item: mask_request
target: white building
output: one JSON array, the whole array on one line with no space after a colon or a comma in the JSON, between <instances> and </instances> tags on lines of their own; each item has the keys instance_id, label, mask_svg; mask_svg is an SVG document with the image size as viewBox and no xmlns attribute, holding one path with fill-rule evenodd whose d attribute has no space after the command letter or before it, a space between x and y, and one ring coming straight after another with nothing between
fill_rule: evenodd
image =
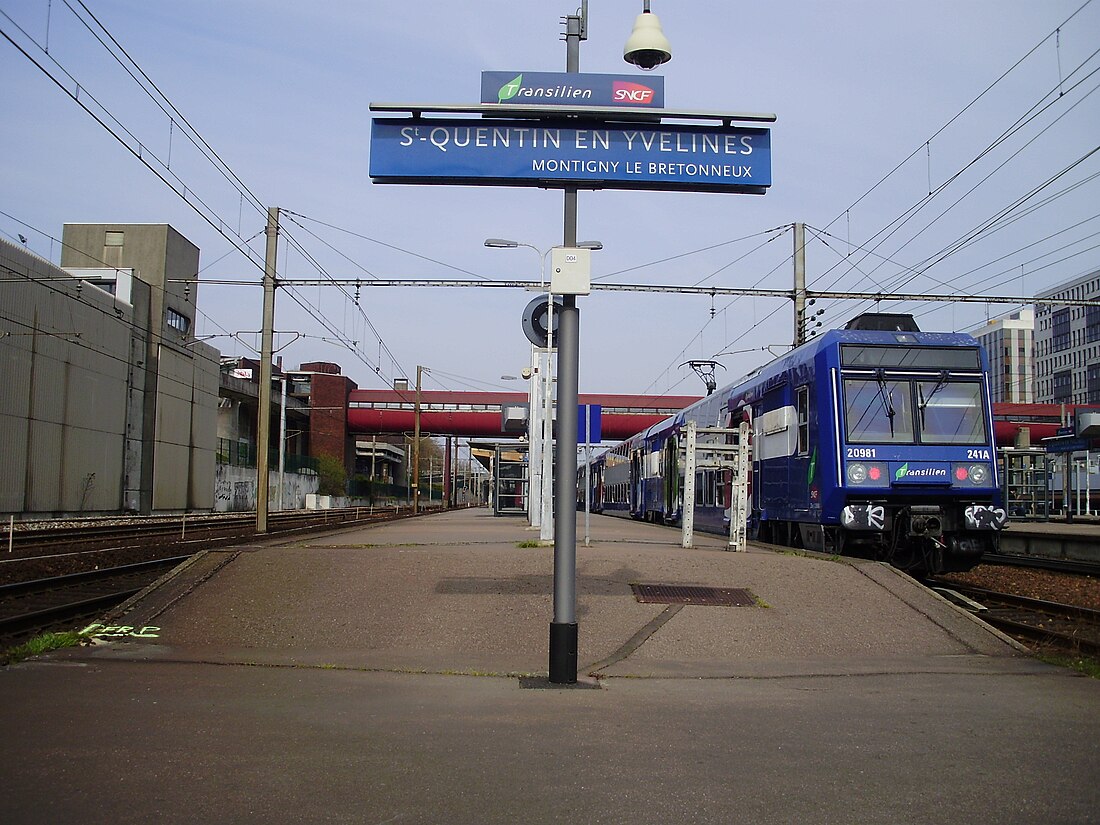
<instances>
[{"instance_id":1,"label":"white building","mask_svg":"<svg viewBox=\"0 0 1100 825\"><path fill-rule=\"evenodd\" d=\"M1035 315L1033 309L1022 309L1016 313L990 321L970 333L982 344L987 354L990 366L990 385L993 402L1035 403Z\"/></svg>"},{"instance_id":2,"label":"white building","mask_svg":"<svg viewBox=\"0 0 1100 825\"><path fill-rule=\"evenodd\" d=\"M1036 307L1036 401L1042 403L1063 403L1085 404L1100 403L1100 307L1063 306L1044 304ZM1035 297L1073 300L1100 300L1100 269L1041 293Z\"/></svg>"}]
</instances>

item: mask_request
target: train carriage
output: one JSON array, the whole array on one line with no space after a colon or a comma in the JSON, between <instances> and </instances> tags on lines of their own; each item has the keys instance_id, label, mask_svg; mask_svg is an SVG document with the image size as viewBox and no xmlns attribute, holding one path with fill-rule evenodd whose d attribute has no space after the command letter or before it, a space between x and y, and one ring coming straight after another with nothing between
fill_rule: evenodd
<instances>
[{"instance_id":1,"label":"train carriage","mask_svg":"<svg viewBox=\"0 0 1100 825\"><path fill-rule=\"evenodd\" d=\"M604 512L675 524L681 517L682 465L679 456L680 433L689 419L702 426L735 426L743 420L752 421L752 469L750 483L750 535L762 541L882 559L904 569L939 571L968 569L996 545L996 535L1006 522L1000 503L985 355L978 343L966 334L920 332L909 316L863 315L841 330L832 330L601 456ZM709 471L696 478L696 526L717 532L728 530L729 477ZM612 506L608 504L607 482L620 485Z\"/></svg>"}]
</instances>

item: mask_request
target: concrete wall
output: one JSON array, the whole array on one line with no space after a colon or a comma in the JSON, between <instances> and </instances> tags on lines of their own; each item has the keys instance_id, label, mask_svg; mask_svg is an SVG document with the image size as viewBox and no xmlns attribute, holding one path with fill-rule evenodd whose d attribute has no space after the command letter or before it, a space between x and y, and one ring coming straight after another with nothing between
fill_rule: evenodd
<instances>
[{"instance_id":1,"label":"concrete wall","mask_svg":"<svg viewBox=\"0 0 1100 825\"><path fill-rule=\"evenodd\" d=\"M256 508L257 492L256 469L223 464L218 464L216 470L214 509L218 512L247 512ZM319 487L319 476L293 473L284 473L282 505L280 509L277 492L279 480L278 472L269 473L269 499L272 509L297 510L306 508L307 496L316 494Z\"/></svg>"},{"instance_id":2,"label":"concrete wall","mask_svg":"<svg viewBox=\"0 0 1100 825\"><path fill-rule=\"evenodd\" d=\"M133 309L104 291L78 281L22 247L0 240L0 372L4 382L0 403L0 512L56 514L120 510L123 502L125 436L128 420L127 402Z\"/></svg>"},{"instance_id":3,"label":"concrete wall","mask_svg":"<svg viewBox=\"0 0 1100 825\"><path fill-rule=\"evenodd\" d=\"M217 429L218 373L217 353L202 343L181 351L161 346L159 359L160 371L157 393L153 478L153 509L159 511L179 509L210 509L214 507L215 461Z\"/></svg>"},{"instance_id":4,"label":"concrete wall","mask_svg":"<svg viewBox=\"0 0 1100 825\"><path fill-rule=\"evenodd\" d=\"M115 266L132 269L135 344L130 349L124 508L141 512L213 509L219 375L219 352L193 338L198 285L199 250L168 224L65 224L62 266L96 269L109 274Z\"/></svg>"}]
</instances>

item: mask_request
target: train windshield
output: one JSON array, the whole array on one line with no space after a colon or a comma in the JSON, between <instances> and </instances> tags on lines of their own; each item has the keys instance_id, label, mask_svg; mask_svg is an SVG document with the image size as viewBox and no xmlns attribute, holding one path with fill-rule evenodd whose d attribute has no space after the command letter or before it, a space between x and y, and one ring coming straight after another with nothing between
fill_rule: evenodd
<instances>
[{"instance_id":1,"label":"train windshield","mask_svg":"<svg viewBox=\"0 0 1100 825\"><path fill-rule=\"evenodd\" d=\"M949 381L945 375L937 379L903 380L886 379L880 375L874 378L849 378L844 380L845 413L847 425L847 439L850 443L939 444L985 444L986 425L980 384L975 381Z\"/></svg>"},{"instance_id":2,"label":"train windshield","mask_svg":"<svg viewBox=\"0 0 1100 825\"><path fill-rule=\"evenodd\" d=\"M845 379L845 410L848 427L848 441L854 443L913 443L915 434L909 382L879 379L871 380Z\"/></svg>"},{"instance_id":3,"label":"train windshield","mask_svg":"<svg viewBox=\"0 0 1100 825\"><path fill-rule=\"evenodd\" d=\"M916 381L921 438L925 443L958 444L979 444L985 441L985 428L980 385L976 382L950 382L943 379L937 381Z\"/></svg>"}]
</instances>

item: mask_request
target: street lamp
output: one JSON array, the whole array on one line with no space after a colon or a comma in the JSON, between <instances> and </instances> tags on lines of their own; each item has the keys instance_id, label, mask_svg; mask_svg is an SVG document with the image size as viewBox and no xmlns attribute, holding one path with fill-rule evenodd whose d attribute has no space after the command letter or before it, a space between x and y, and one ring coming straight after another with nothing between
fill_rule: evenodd
<instances>
[{"instance_id":1,"label":"street lamp","mask_svg":"<svg viewBox=\"0 0 1100 825\"><path fill-rule=\"evenodd\" d=\"M488 248L511 249L523 247L533 250L538 256L540 263L540 284L548 293L546 362L544 367L542 353L532 344L532 370L535 375L530 392L529 421L529 467L533 470L535 466L541 467L541 472L531 474L529 481L529 521L531 526L540 528L540 541L554 541L553 472L553 385L552 354L554 350L553 335L553 321L554 301L546 280L545 269L546 259L556 246L544 251L533 245L509 239L489 238L483 243ZM590 240L577 243L576 247L595 251L603 248L602 242ZM541 399L541 409L536 410L535 397ZM535 508L535 502L539 503L540 510Z\"/></svg>"},{"instance_id":2,"label":"street lamp","mask_svg":"<svg viewBox=\"0 0 1100 825\"><path fill-rule=\"evenodd\" d=\"M577 682L578 628L576 613L576 485L580 324L577 296L586 292L565 290L559 316L560 334L558 359L560 412L558 471L554 486L558 512L558 523L554 535L553 619L550 625L549 682L556 684L569 684ZM671 50L645 0L643 13L624 51L624 59L644 69L653 68L671 59ZM587 38L587 0L582 0L578 13L565 16L566 73L580 73L580 43ZM577 243L577 184L565 183L563 187L563 248L567 250L583 246L591 249L603 247ZM512 244L502 239L493 239L489 246L511 248ZM551 316L547 321L552 337L553 321ZM550 293L550 307L553 312L553 297Z\"/></svg>"}]
</instances>

